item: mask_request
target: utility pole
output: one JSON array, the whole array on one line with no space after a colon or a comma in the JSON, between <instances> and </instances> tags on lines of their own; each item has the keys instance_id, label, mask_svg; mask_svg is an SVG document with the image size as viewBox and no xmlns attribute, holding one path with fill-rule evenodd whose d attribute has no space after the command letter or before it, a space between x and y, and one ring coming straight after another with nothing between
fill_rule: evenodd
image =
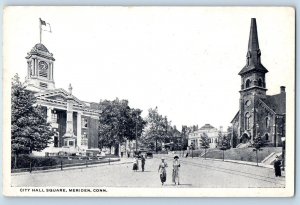
<instances>
[{"instance_id":1,"label":"utility pole","mask_svg":"<svg viewBox=\"0 0 300 205\"><path fill-rule=\"evenodd\" d=\"M137 132L137 124L138 116L136 112L136 127L135 125L136 130L135 128L136 134L136 153L138 150L138 141L137 137L138 139Z\"/></svg>"}]
</instances>

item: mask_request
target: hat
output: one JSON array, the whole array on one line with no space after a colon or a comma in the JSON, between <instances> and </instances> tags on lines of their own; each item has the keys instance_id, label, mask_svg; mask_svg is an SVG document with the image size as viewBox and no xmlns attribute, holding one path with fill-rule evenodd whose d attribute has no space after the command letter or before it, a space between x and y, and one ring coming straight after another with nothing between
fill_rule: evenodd
<instances>
[{"instance_id":1,"label":"hat","mask_svg":"<svg viewBox=\"0 0 300 205\"><path fill-rule=\"evenodd\" d=\"M179 159L179 157L177 155L173 158L175 159Z\"/></svg>"},{"instance_id":2,"label":"hat","mask_svg":"<svg viewBox=\"0 0 300 205\"><path fill-rule=\"evenodd\" d=\"M166 158L162 157L161 160L164 160Z\"/></svg>"}]
</instances>

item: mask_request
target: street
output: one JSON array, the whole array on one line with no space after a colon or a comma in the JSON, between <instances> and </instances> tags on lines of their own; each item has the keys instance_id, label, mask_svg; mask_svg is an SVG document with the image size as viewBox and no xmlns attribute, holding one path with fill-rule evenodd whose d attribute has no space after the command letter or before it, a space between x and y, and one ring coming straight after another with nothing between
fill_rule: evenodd
<instances>
[{"instance_id":1,"label":"street","mask_svg":"<svg viewBox=\"0 0 300 205\"><path fill-rule=\"evenodd\" d=\"M145 172L141 172L141 166L138 172L132 171L132 159L123 159L119 162L108 164L97 165L93 167L83 168L77 168L60 171L48 171L28 173L29 172L12 174L12 186L23 187L73 187L158 187L162 187L159 177L158 168L160 161L160 156L155 155L153 159L146 159ZM181 167L180 168L180 185L175 186L172 182L172 164L173 156L165 156L168 166L167 171L167 181L163 187L174 188L196 187L199 188L254 188L285 187L285 177L275 177L273 169L233 163L200 158L180 158Z\"/></svg>"}]
</instances>

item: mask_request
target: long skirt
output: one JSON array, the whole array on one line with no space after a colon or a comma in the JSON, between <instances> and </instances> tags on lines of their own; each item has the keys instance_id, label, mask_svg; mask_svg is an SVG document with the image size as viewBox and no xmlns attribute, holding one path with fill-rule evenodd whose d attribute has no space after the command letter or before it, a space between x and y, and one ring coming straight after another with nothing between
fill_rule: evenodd
<instances>
[{"instance_id":1,"label":"long skirt","mask_svg":"<svg viewBox=\"0 0 300 205\"><path fill-rule=\"evenodd\" d=\"M178 182L179 182L179 170L177 169L173 169L172 176L172 181L173 183Z\"/></svg>"},{"instance_id":2,"label":"long skirt","mask_svg":"<svg viewBox=\"0 0 300 205\"><path fill-rule=\"evenodd\" d=\"M138 166L135 162L133 165L133 170L138 170Z\"/></svg>"},{"instance_id":3,"label":"long skirt","mask_svg":"<svg viewBox=\"0 0 300 205\"><path fill-rule=\"evenodd\" d=\"M275 174L276 178L277 176L281 176L281 167L280 166L276 166L275 169Z\"/></svg>"},{"instance_id":4,"label":"long skirt","mask_svg":"<svg viewBox=\"0 0 300 205\"><path fill-rule=\"evenodd\" d=\"M160 179L162 183L166 182L166 171L162 171L160 174Z\"/></svg>"}]
</instances>

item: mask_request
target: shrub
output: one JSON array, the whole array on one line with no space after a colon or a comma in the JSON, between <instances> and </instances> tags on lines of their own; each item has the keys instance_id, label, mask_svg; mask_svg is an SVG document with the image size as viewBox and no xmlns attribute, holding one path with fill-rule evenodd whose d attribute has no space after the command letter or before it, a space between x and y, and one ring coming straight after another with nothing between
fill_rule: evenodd
<instances>
[{"instance_id":1,"label":"shrub","mask_svg":"<svg viewBox=\"0 0 300 205\"><path fill-rule=\"evenodd\" d=\"M38 167L49 166L53 166L58 164L56 159L49 157L36 157L28 155L19 155L17 159L16 169L17 168L30 168L30 162L32 167ZM14 156L12 156L11 161L11 167L12 169L15 168L15 163Z\"/></svg>"}]
</instances>

